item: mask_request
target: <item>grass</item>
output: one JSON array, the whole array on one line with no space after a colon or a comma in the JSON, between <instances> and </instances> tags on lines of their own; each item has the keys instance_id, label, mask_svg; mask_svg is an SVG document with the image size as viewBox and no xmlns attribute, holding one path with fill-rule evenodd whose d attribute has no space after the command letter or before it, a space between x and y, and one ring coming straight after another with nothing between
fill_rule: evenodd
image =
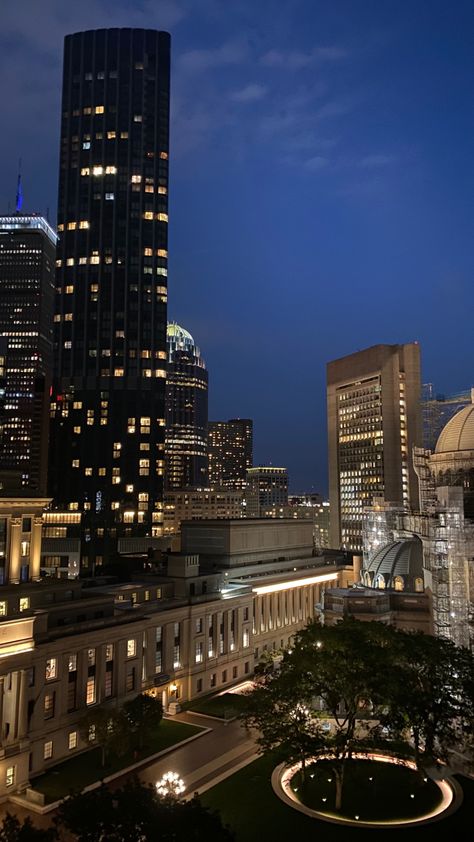
<instances>
[{"instance_id":1,"label":"grass","mask_svg":"<svg viewBox=\"0 0 474 842\"><path fill-rule=\"evenodd\" d=\"M101 767L101 750L97 748L75 756L57 765L32 781L33 788L45 795L47 804L69 795L71 791L81 791L86 786L104 778L136 762L173 746L198 733L199 729L194 726L165 719L152 734L146 746L136 752L130 751L121 757L111 756L106 766Z\"/></svg>"},{"instance_id":2,"label":"grass","mask_svg":"<svg viewBox=\"0 0 474 842\"><path fill-rule=\"evenodd\" d=\"M224 693L223 695L206 697L201 699L190 702L186 707L188 710L225 719L229 719L239 715L243 711L246 701L246 696L233 693Z\"/></svg>"},{"instance_id":3,"label":"grass","mask_svg":"<svg viewBox=\"0 0 474 842\"><path fill-rule=\"evenodd\" d=\"M369 760L347 761L343 791L341 814L353 819L357 814L361 821L391 820L417 817L435 808L441 802L441 793L436 784L407 767ZM299 772L292 782L292 787L300 801L311 808L332 814L335 810L335 795L336 789L332 763L324 759L308 768L305 781Z\"/></svg>"},{"instance_id":4,"label":"grass","mask_svg":"<svg viewBox=\"0 0 474 842\"><path fill-rule=\"evenodd\" d=\"M374 841L380 838L380 832L354 828L347 828L310 818L285 805L273 792L270 781L271 774L277 762L274 756L266 754L205 793L200 797L204 805L221 812L223 821L231 827L235 834L237 842L259 842L263 839L270 839L274 842L286 842L293 839L303 842L319 839L323 842L367 842L367 835L373 835ZM458 777L464 791L464 801L458 811L434 825L400 830L390 830L390 840L405 842L432 842L433 837L442 833L461 839L466 838L466 828L472 826L474 815L474 781L463 777Z\"/></svg>"}]
</instances>

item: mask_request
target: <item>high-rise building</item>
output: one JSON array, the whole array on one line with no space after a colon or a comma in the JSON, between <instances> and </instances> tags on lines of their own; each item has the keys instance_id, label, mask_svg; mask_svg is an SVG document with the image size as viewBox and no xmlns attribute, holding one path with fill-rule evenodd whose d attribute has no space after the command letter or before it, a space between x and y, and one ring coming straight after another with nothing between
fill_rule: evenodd
<instances>
[{"instance_id":1,"label":"high-rise building","mask_svg":"<svg viewBox=\"0 0 474 842\"><path fill-rule=\"evenodd\" d=\"M329 363L327 369L328 435L329 465L329 487L331 518L331 547L358 550L362 550L362 517L364 508L371 506L375 498L382 498L388 502L416 509L418 504L418 485L411 458L413 446L419 446L422 440L420 401L420 349L417 342L400 345L377 345Z\"/></svg>"},{"instance_id":2,"label":"high-rise building","mask_svg":"<svg viewBox=\"0 0 474 842\"><path fill-rule=\"evenodd\" d=\"M446 395L436 393L432 383L423 384L422 391L423 444L424 449L434 451L438 439L441 432L450 419L463 408L470 405L474 390L470 389L457 393Z\"/></svg>"},{"instance_id":3,"label":"high-rise building","mask_svg":"<svg viewBox=\"0 0 474 842\"><path fill-rule=\"evenodd\" d=\"M286 467L259 466L247 469L246 505L248 517L278 517L279 509L283 509L288 506L288 472Z\"/></svg>"},{"instance_id":4,"label":"high-rise building","mask_svg":"<svg viewBox=\"0 0 474 842\"><path fill-rule=\"evenodd\" d=\"M104 29L73 34L65 38L58 213L59 245L57 267L55 319L55 379L51 408L51 491L58 507L82 512L83 563L99 563L114 549L118 538L124 550L131 537L135 552L141 540L144 548L162 533L165 421L167 289L170 34L145 29Z\"/></svg>"},{"instance_id":5,"label":"high-rise building","mask_svg":"<svg viewBox=\"0 0 474 842\"><path fill-rule=\"evenodd\" d=\"M174 322L167 325L168 371L166 389L166 466L165 483L168 490L202 488L208 486L208 374L203 358L190 333Z\"/></svg>"},{"instance_id":6,"label":"high-rise building","mask_svg":"<svg viewBox=\"0 0 474 842\"><path fill-rule=\"evenodd\" d=\"M211 487L234 488L245 488L247 471L253 465L253 423L251 419L229 419L231 420L209 422L209 483Z\"/></svg>"},{"instance_id":7,"label":"high-rise building","mask_svg":"<svg viewBox=\"0 0 474 842\"><path fill-rule=\"evenodd\" d=\"M0 471L4 486L14 488L19 486L41 494L46 493L49 414L49 394L52 374L54 275L57 237L47 221L39 215L16 215L0 217L0 335L3 376L2 381L2 438L0 444Z\"/></svg>"}]
</instances>

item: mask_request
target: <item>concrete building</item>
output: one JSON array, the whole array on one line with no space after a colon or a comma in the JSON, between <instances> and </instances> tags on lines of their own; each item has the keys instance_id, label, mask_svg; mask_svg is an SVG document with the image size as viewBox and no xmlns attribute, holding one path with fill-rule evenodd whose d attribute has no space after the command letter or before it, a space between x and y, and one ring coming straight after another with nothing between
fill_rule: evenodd
<instances>
[{"instance_id":1,"label":"concrete building","mask_svg":"<svg viewBox=\"0 0 474 842\"><path fill-rule=\"evenodd\" d=\"M247 469L246 492L246 507L247 517L280 517L283 513L283 508L288 506L288 468L268 466L259 466Z\"/></svg>"},{"instance_id":2,"label":"concrete building","mask_svg":"<svg viewBox=\"0 0 474 842\"><path fill-rule=\"evenodd\" d=\"M174 322L168 324L167 335L168 362L166 388L165 487L168 492L188 488L205 488L208 484L208 373L199 349L190 333Z\"/></svg>"},{"instance_id":3,"label":"concrete building","mask_svg":"<svg viewBox=\"0 0 474 842\"><path fill-rule=\"evenodd\" d=\"M208 442L209 462L209 483L211 488L227 488L242 489L246 487L247 470L253 465L253 423L251 419L238 419L209 422L209 438Z\"/></svg>"},{"instance_id":4,"label":"concrete building","mask_svg":"<svg viewBox=\"0 0 474 842\"><path fill-rule=\"evenodd\" d=\"M329 491L331 510L331 546L357 550L362 550L362 510L371 505L375 497L406 507L418 508L418 484L411 458L412 447L421 445L422 435L420 404L420 350L417 342L401 345L378 345L329 363L327 367L328 453L329 461Z\"/></svg>"},{"instance_id":5,"label":"concrete building","mask_svg":"<svg viewBox=\"0 0 474 842\"><path fill-rule=\"evenodd\" d=\"M165 493L164 510L164 536L179 534L182 521L193 520L238 519L244 517L245 512L244 505L244 490L235 489L190 489L170 491Z\"/></svg>"},{"instance_id":6,"label":"concrete building","mask_svg":"<svg viewBox=\"0 0 474 842\"><path fill-rule=\"evenodd\" d=\"M17 490L27 488L31 494L46 494L49 427L49 394L52 380L53 362L53 335L54 279L57 236L46 220L37 214L23 215L18 213L12 216L0 216L0 353L3 358L2 373L2 434L0 442L0 471L3 476L10 473L10 480L3 484Z\"/></svg>"},{"instance_id":7,"label":"concrete building","mask_svg":"<svg viewBox=\"0 0 474 842\"><path fill-rule=\"evenodd\" d=\"M311 525L280 521L237 521L191 522L183 525L184 547L182 554L170 554L164 564L128 583L87 587L83 581L34 580L39 570L40 513L47 500L3 500L1 521L4 538L4 583L0 589L0 800L34 785L34 777L62 760L94 745L81 737L79 724L87 711L100 704L114 708L141 692L159 696L168 712L176 711L178 703L226 688L253 674L254 666L264 651L281 649L316 612L328 584L346 587L353 583L352 568L344 566L344 559L313 558ZM27 541L36 517L36 526L30 548L29 580L18 585L22 541Z\"/></svg>"}]
</instances>

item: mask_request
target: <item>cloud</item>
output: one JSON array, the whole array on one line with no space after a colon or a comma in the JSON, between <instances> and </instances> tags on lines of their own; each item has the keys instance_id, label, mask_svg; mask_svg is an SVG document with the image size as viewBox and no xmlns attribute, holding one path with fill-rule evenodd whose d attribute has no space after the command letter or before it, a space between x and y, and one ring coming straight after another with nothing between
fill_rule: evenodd
<instances>
[{"instance_id":1,"label":"cloud","mask_svg":"<svg viewBox=\"0 0 474 842\"><path fill-rule=\"evenodd\" d=\"M247 46L242 42L232 41L224 44L216 48L197 50L192 50L181 54L178 59L179 66L184 70L194 72L199 72L221 66L240 64L246 60L248 53Z\"/></svg>"},{"instance_id":2,"label":"cloud","mask_svg":"<svg viewBox=\"0 0 474 842\"><path fill-rule=\"evenodd\" d=\"M364 157L358 162L358 166L365 169L373 169L385 167L390 165L396 161L396 156L389 154L372 154Z\"/></svg>"},{"instance_id":3,"label":"cloud","mask_svg":"<svg viewBox=\"0 0 474 842\"><path fill-rule=\"evenodd\" d=\"M231 94L231 99L236 102L245 103L254 102L260 100L266 96L268 90L266 86L258 83L251 83L243 88Z\"/></svg>"},{"instance_id":4,"label":"cloud","mask_svg":"<svg viewBox=\"0 0 474 842\"><path fill-rule=\"evenodd\" d=\"M312 65L316 63L338 61L346 58L348 53L345 49L334 46L317 47L308 52L298 51L284 51L273 49L261 56L260 63L268 67L280 67L288 69L298 70Z\"/></svg>"},{"instance_id":5,"label":"cloud","mask_svg":"<svg viewBox=\"0 0 474 842\"><path fill-rule=\"evenodd\" d=\"M317 172L322 170L326 168L329 164L329 159L322 156L317 155L303 162L306 169L312 172Z\"/></svg>"}]
</instances>

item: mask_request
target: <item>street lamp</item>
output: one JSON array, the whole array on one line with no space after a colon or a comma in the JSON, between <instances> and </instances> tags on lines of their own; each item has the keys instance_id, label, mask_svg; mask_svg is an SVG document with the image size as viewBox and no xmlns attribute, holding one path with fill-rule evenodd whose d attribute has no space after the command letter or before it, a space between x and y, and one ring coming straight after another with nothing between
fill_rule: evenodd
<instances>
[{"instance_id":1,"label":"street lamp","mask_svg":"<svg viewBox=\"0 0 474 842\"><path fill-rule=\"evenodd\" d=\"M185 791L185 787L183 779L179 777L178 773L171 771L164 774L160 781L156 782L156 791L159 796L165 798L165 797L178 798Z\"/></svg>"}]
</instances>

